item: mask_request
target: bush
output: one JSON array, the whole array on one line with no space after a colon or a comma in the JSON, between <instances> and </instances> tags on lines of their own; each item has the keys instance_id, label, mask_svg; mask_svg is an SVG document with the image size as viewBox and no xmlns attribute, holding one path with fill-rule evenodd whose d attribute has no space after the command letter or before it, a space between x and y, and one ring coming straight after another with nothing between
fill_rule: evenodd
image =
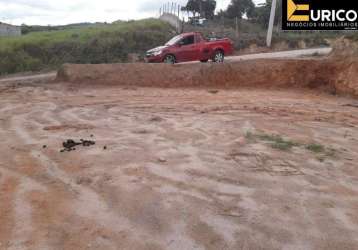
<instances>
[{"instance_id":1,"label":"bush","mask_svg":"<svg viewBox=\"0 0 358 250\"><path fill-rule=\"evenodd\" d=\"M144 53L146 50L164 43L173 35L173 30L167 23L154 19L144 19L146 20L123 22L118 22L111 24L101 24L74 28L70 25L68 29L37 32L32 32L20 37L1 38L0 43L0 75L25 71L35 71L47 68L57 67L65 63L101 63L126 62L129 53Z\"/></svg>"},{"instance_id":2,"label":"bush","mask_svg":"<svg viewBox=\"0 0 358 250\"><path fill-rule=\"evenodd\" d=\"M0 52L0 73L3 74L18 72L29 71L36 71L40 70L43 66L42 62L38 59L32 57L28 55L25 51L21 50L22 51L17 51L16 53L6 52Z\"/></svg>"}]
</instances>

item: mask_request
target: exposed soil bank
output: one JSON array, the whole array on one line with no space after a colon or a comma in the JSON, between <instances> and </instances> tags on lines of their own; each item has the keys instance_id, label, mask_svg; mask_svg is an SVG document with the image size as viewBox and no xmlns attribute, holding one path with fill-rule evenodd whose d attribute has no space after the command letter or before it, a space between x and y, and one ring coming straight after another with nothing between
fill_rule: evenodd
<instances>
[{"instance_id":1,"label":"exposed soil bank","mask_svg":"<svg viewBox=\"0 0 358 250\"><path fill-rule=\"evenodd\" d=\"M184 64L180 65L146 64L77 65L69 64L64 65L58 74L57 81L67 81L72 83L140 86L144 87L201 87L205 86L230 88L231 87L279 87L318 88L323 89L332 93L353 95L358 97L358 63L354 60L338 60L334 57L329 58L319 59L306 58L302 59L264 59L226 63L221 65L215 64Z\"/></svg>"}]
</instances>

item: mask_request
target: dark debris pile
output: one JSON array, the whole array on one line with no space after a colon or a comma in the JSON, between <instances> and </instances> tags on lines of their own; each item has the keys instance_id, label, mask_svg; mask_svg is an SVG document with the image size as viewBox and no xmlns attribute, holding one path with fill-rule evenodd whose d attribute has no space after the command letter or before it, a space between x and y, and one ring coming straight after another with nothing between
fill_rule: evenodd
<instances>
[{"instance_id":1,"label":"dark debris pile","mask_svg":"<svg viewBox=\"0 0 358 250\"><path fill-rule=\"evenodd\" d=\"M62 148L60 152L67 152L75 150L77 146L89 147L90 146L95 145L95 141L88 140L84 140L82 139L78 142L74 141L76 140L68 139L67 141L63 142L63 150Z\"/></svg>"}]
</instances>

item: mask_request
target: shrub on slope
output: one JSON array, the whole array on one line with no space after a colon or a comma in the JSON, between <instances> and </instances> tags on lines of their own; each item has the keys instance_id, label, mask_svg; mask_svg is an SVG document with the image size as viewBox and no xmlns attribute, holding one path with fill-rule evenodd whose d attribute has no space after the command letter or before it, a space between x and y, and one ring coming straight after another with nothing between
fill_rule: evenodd
<instances>
[{"instance_id":1,"label":"shrub on slope","mask_svg":"<svg viewBox=\"0 0 358 250\"><path fill-rule=\"evenodd\" d=\"M128 53L142 53L148 49L162 44L172 36L174 32L169 25L159 20L153 19L144 19L146 20L123 22L118 22L111 24L103 24L82 28L72 28L67 30L43 32L34 32L20 37L0 38L0 75L25 71L34 71L46 68L54 68L64 63L107 63L122 62L126 61Z\"/></svg>"}]
</instances>

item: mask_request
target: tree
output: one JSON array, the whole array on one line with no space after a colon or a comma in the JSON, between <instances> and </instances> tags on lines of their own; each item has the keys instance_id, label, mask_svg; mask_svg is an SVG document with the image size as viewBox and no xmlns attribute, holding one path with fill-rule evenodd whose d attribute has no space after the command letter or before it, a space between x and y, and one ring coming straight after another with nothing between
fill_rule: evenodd
<instances>
[{"instance_id":1,"label":"tree","mask_svg":"<svg viewBox=\"0 0 358 250\"><path fill-rule=\"evenodd\" d=\"M231 3L230 3L226 12L227 13L227 17L232 18L238 17L240 19L246 14L249 19L253 14L255 9L255 4L251 1L253 0L231 0Z\"/></svg>"},{"instance_id":2,"label":"tree","mask_svg":"<svg viewBox=\"0 0 358 250\"><path fill-rule=\"evenodd\" d=\"M271 9L271 4L270 2L268 5L268 1L272 2L270 1L272 0L268 0L267 1L266 3L261 4L255 8L253 14L251 18L251 20L259 24L264 27L267 27L269 21Z\"/></svg>"},{"instance_id":3,"label":"tree","mask_svg":"<svg viewBox=\"0 0 358 250\"><path fill-rule=\"evenodd\" d=\"M216 5L216 0L188 0L188 2L186 6L181 9L184 11L192 12L195 17L198 13L199 15L200 16L209 19L213 19L215 13Z\"/></svg>"},{"instance_id":4,"label":"tree","mask_svg":"<svg viewBox=\"0 0 358 250\"><path fill-rule=\"evenodd\" d=\"M197 1L195 0L189 0L186 5L187 6L182 7L182 11L186 11L194 13L193 14L193 16L195 16L197 15L195 14L200 12L200 9Z\"/></svg>"},{"instance_id":5,"label":"tree","mask_svg":"<svg viewBox=\"0 0 358 250\"><path fill-rule=\"evenodd\" d=\"M255 8L251 16L251 19L261 25L262 27L267 28L268 23L269 21L272 3L272 0L266 0L266 3L260 5ZM282 2L283 1L279 0L277 2L275 20L275 24L276 24L280 23L282 15Z\"/></svg>"},{"instance_id":6,"label":"tree","mask_svg":"<svg viewBox=\"0 0 358 250\"><path fill-rule=\"evenodd\" d=\"M203 1L203 6L204 14L205 18L209 19L213 19L215 14L216 4L217 4L215 0L205 0L207 1Z\"/></svg>"}]
</instances>

